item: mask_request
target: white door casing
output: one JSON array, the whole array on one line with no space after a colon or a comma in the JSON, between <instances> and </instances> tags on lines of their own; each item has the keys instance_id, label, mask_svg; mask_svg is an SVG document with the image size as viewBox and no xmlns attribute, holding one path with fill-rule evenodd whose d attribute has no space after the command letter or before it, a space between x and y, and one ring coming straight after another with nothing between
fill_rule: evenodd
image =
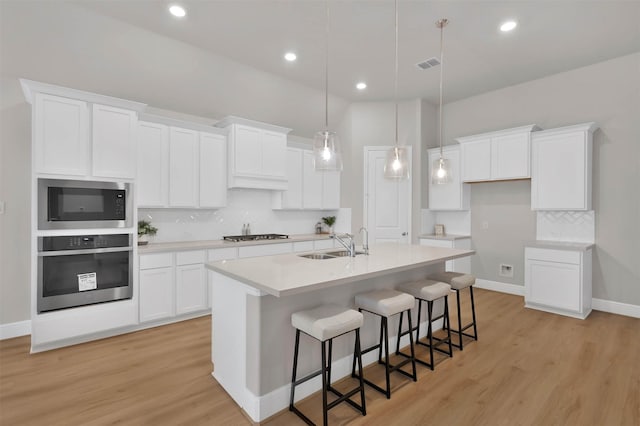
<instances>
[{"instance_id":1,"label":"white door casing","mask_svg":"<svg viewBox=\"0 0 640 426\"><path fill-rule=\"evenodd\" d=\"M412 183L411 172L411 164L412 152L410 146L406 147L408 152L410 176L407 180L388 179L384 177L384 166L387 153L392 147L369 146L364 148L364 215L363 222L369 233L369 240L370 244L390 241L394 242L411 243L411 211L412 207L411 194Z\"/></svg>"}]
</instances>

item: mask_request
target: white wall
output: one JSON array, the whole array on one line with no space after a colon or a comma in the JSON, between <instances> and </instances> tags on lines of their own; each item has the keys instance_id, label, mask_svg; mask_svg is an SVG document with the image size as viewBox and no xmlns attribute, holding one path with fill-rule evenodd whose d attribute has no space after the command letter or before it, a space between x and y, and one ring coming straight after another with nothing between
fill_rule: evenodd
<instances>
[{"instance_id":1,"label":"white wall","mask_svg":"<svg viewBox=\"0 0 640 426\"><path fill-rule=\"evenodd\" d=\"M344 170L342 174L342 187L341 206L352 208L352 229L359 230L363 223L364 182L364 154L363 147L368 146L393 146L395 139L395 102L362 102L351 104L348 109L338 130L341 139L345 150L344 157ZM412 197L414 201L412 205L412 238L414 242L421 229L421 219L420 202L423 185L421 177L422 169L422 143L423 139L421 122L422 116L422 102L418 99L399 102L398 117L398 137L400 146L412 146L412 176L413 180Z\"/></svg>"},{"instance_id":2,"label":"white wall","mask_svg":"<svg viewBox=\"0 0 640 426\"><path fill-rule=\"evenodd\" d=\"M0 325L30 319L29 271L30 195L31 120L30 107L25 101L18 82L19 77L146 103L153 107L200 117L199 122L210 123L226 115L235 115L292 128L294 134L310 137L324 124L324 93L209 53L196 47L143 30L64 2L30 1L0 2L0 201L6 201L7 213L0 216ZM338 122L347 108L346 100L330 96L330 121Z\"/></svg>"},{"instance_id":3,"label":"white wall","mask_svg":"<svg viewBox=\"0 0 640 426\"><path fill-rule=\"evenodd\" d=\"M593 204L596 220L596 245L593 261L593 298L640 305L640 193L638 189L640 179L640 53L631 55L499 90L445 105L444 126L450 144L457 137L534 123L545 129L592 121L598 122L600 129L594 134L593 189ZM523 227L509 227L509 233L496 232L502 225L506 226L513 221L514 209L522 211L522 203L527 200L517 195L506 206L494 205L491 192L484 190L493 184L482 184L482 188L472 185L472 239L480 242L475 217L477 211L482 211L493 225L492 239L483 239L482 247L477 247L480 257L489 251L495 264L481 266L496 271L498 259L511 257L512 244L507 240L520 240L535 239L535 233L529 224L530 218L526 215ZM518 257L515 265L516 271L523 269L523 257ZM518 190L525 193L530 190L525 183ZM474 263L473 273L482 272L478 264Z\"/></svg>"}]
</instances>

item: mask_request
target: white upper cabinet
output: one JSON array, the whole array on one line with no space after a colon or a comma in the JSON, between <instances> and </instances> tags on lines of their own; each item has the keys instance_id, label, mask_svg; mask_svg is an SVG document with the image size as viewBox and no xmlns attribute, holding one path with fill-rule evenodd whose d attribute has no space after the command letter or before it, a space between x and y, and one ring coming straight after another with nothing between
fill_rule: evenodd
<instances>
[{"instance_id":1,"label":"white upper cabinet","mask_svg":"<svg viewBox=\"0 0 640 426\"><path fill-rule=\"evenodd\" d=\"M169 207L196 207L198 203L198 143L198 132L193 130L174 127L170 127L169 134Z\"/></svg>"},{"instance_id":2,"label":"white upper cabinet","mask_svg":"<svg viewBox=\"0 0 640 426\"><path fill-rule=\"evenodd\" d=\"M461 179L460 156L460 145L451 145L443 147L443 155L449 162L452 177L450 182L446 184L435 184L431 183L431 171L434 161L440 158L440 149L436 148L428 150L429 171L429 210L469 210L470 193L468 184L463 184Z\"/></svg>"},{"instance_id":3,"label":"white upper cabinet","mask_svg":"<svg viewBox=\"0 0 640 426\"><path fill-rule=\"evenodd\" d=\"M226 136L201 132L200 137L199 178L199 207L206 207L213 208L226 206L227 198L227 187L226 182L227 176L226 169L227 153L226 155L227 145Z\"/></svg>"},{"instance_id":4,"label":"white upper cabinet","mask_svg":"<svg viewBox=\"0 0 640 426\"><path fill-rule=\"evenodd\" d=\"M199 126L194 124L192 129L164 124L157 122L141 121L139 125L139 149L137 197L139 207L148 208L166 207L177 208L220 208L226 205L227 188L226 183L226 139L224 135L195 130ZM157 121L174 124L174 120L153 116L145 116Z\"/></svg>"},{"instance_id":5,"label":"white upper cabinet","mask_svg":"<svg viewBox=\"0 0 640 426\"><path fill-rule=\"evenodd\" d=\"M598 128L596 124L592 122L583 124L548 130L535 133L532 140L532 181L531 190L533 210L592 210L592 140L593 132Z\"/></svg>"},{"instance_id":6,"label":"white upper cabinet","mask_svg":"<svg viewBox=\"0 0 640 426\"><path fill-rule=\"evenodd\" d=\"M89 124L88 104L82 101L44 94L37 93L35 97L34 112L35 172L45 173L83 176L88 174L87 151L89 143L88 122Z\"/></svg>"},{"instance_id":7,"label":"white upper cabinet","mask_svg":"<svg viewBox=\"0 0 640 426\"><path fill-rule=\"evenodd\" d=\"M273 209L281 209L298 210L302 209L311 210L329 210L338 209L340 205L340 172L317 172L313 166L313 151L289 147L287 151L287 168L288 190L280 192L275 192L273 196Z\"/></svg>"},{"instance_id":8,"label":"white upper cabinet","mask_svg":"<svg viewBox=\"0 0 640 426\"><path fill-rule=\"evenodd\" d=\"M21 79L20 82L26 99L32 106L34 174L49 174L79 178L135 179L137 162L137 128L138 112L145 108L144 104L33 81Z\"/></svg>"},{"instance_id":9,"label":"white upper cabinet","mask_svg":"<svg viewBox=\"0 0 640 426\"><path fill-rule=\"evenodd\" d=\"M168 127L162 124L140 121L138 132L138 173L136 190L138 203L138 207L166 207L168 204L169 155L168 132Z\"/></svg>"},{"instance_id":10,"label":"white upper cabinet","mask_svg":"<svg viewBox=\"0 0 640 426\"><path fill-rule=\"evenodd\" d=\"M462 161L462 181L467 182L518 179L531 178L530 167L530 153L531 133L539 129L535 124L521 127L477 135L463 137L456 139L460 144Z\"/></svg>"},{"instance_id":11,"label":"white upper cabinet","mask_svg":"<svg viewBox=\"0 0 640 426\"><path fill-rule=\"evenodd\" d=\"M281 190L287 190L287 172L286 168L287 146L287 134L290 129L236 117L228 117L215 124L219 127L228 129L228 174L227 183L229 188L247 188Z\"/></svg>"},{"instance_id":12,"label":"white upper cabinet","mask_svg":"<svg viewBox=\"0 0 640 426\"><path fill-rule=\"evenodd\" d=\"M137 113L133 111L115 107L93 104L92 113L92 143L93 175L99 177L111 177L131 179L136 178L136 141Z\"/></svg>"}]
</instances>

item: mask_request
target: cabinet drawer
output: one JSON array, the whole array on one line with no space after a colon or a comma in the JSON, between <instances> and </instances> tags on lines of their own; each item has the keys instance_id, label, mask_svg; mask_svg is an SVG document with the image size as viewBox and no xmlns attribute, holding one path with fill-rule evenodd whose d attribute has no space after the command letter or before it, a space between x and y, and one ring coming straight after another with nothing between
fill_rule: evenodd
<instances>
[{"instance_id":1,"label":"cabinet drawer","mask_svg":"<svg viewBox=\"0 0 640 426\"><path fill-rule=\"evenodd\" d=\"M291 253L292 249L292 243L276 243L274 244L266 244L254 246L250 246L240 247L238 250L238 257L241 258L264 256L274 255L287 253Z\"/></svg>"},{"instance_id":2,"label":"cabinet drawer","mask_svg":"<svg viewBox=\"0 0 640 426\"><path fill-rule=\"evenodd\" d=\"M454 248L454 241L452 240L433 239L427 238L421 238L420 241L420 245L434 247Z\"/></svg>"},{"instance_id":3,"label":"cabinet drawer","mask_svg":"<svg viewBox=\"0 0 640 426\"><path fill-rule=\"evenodd\" d=\"M199 264L204 263L206 258L204 250L195 250L197 251L192 251L176 252L176 265L184 265Z\"/></svg>"},{"instance_id":4,"label":"cabinet drawer","mask_svg":"<svg viewBox=\"0 0 640 426\"><path fill-rule=\"evenodd\" d=\"M580 264L581 260L580 252L576 251L561 250L537 248L529 248L528 246L525 250L525 258L528 260L537 260L562 263L575 264Z\"/></svg>"},{"instance_id":5,"label":"cabinet drawer","mask_svg":"<svg viewBox=\"0 0 640 426\"><path fill-rule=\"evenodd\" d=\"M331 249L335 247L333 239L328 239L326 240L317 240L313 242L313 246L315 250L318 250Z\"/></svg>"},{"instance_id":6,"label":"cabinet drawer","mask_svg":"<svg viewBox=\"0 0 640 426\"><path fill-rule=\"evenodd\" d=\"M299 252L310 251L314 250L314 246L313 241L302 241L300 242L294 242L293 245L293 252Z\"/></svg>"},{"instance_id":7,"label":"cabinet drawer","mask_svg":"<svg viewBox=\"0 0 640 426\"><path fill-rule=\"evenodd\" d=\"M237 247L228 247L226 248L216 249L212 249L208 251L208 260L211 261L229 260L237 258Z\"/></svg>"},{"instance_id":8,"label":"cabinet drawer","mask_svg":"<svg viewBox=\"0 0 640 426\"><path fill-rule=\"evenodd\" d=\"M157 268L166 267L171 267L173 263L173 253L158 253L156 254L150 254L140 255L139 260L139 269L141 270Z\"/></svg>"}]
</instances>

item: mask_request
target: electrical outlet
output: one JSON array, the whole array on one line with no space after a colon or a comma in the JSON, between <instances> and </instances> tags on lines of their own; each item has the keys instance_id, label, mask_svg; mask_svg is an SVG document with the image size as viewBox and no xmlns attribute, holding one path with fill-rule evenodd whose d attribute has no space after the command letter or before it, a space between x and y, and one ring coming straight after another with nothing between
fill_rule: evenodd
<instances>
[{"instance_id":1,"label":"electrical outlet","mask_svg":"<svg viewBox=\"0 0 640 426\"><path fill-rule=\"evenodd\" d=\"M500 264L499 273L500 276L509 277L513 277L513 265L505 264Z\"/></svg>"},{"instance_id":2,"label":"electrical outlet","mask_svg":"<svg viewBox=\"0 0 640 426\"><path fill-rule=\"evenodd\" d=\"M482 229L486 230L489 229L489 225L488 221L483 221L482 224Z\"/></svg>"}]
</instances>

